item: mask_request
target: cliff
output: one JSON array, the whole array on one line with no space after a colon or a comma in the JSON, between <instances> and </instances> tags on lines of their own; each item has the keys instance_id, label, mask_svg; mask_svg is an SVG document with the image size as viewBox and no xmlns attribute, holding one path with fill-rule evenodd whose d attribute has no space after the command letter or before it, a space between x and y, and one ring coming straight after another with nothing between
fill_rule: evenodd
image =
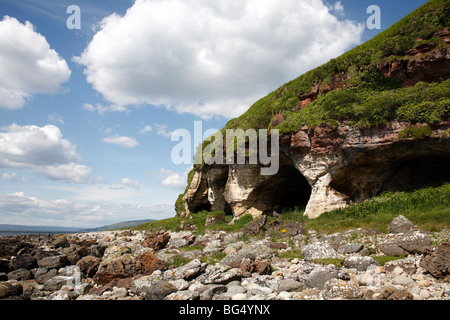
<instances>
[{"instance_id":1,"label":"cliff","mask_svg":"<svg viewBox=\"0 0 450 320\"><path fill-rule=\"evenodd\" d=\"M450 181L448 166L450 158L450 31L449 27L450 0L432 0L368 42L286 84L254 104L244 115L230 121L222 131L229 129L277 129L279 133L279 171L274 175L261 175L262 164L250 162L248 153L245 164L204 164L196 166L190 177L186 190L177 203L178 214L186 215L203 210L222 210L238 218L247 212L254 216L269 215L285 207L306 206L305 215L315 218L326 212L364 201L385 191L400 190L437 182ZM247 140L246 151L250 147Z\"/></svg>"}]
</instances>

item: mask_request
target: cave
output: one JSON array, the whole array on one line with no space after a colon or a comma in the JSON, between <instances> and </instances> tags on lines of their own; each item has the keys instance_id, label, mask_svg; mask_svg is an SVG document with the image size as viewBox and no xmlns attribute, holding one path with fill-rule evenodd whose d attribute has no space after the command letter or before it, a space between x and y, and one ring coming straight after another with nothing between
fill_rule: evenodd
<instances>
[{"instance_id":1,"label":"cave","mask_svg":"<svg viewBox=\"0 0 450 320\"><path fill-rule=\"evenodd\" d=\"M253 207L262 211L266 215L272 215L274 211L280 213L285 210L290 209L295 209L296 207L305 208L311 196L311 186L305 178L294 165L291 161L280 159L280 167L278 173L270 177L255 189L249 196L248 201L254 203Z\"/></svg>"},{"instance_id":2,"label":"cave","mask_svg":"<svg viewBox=\"0 0 450 320\"><path fill-rule=\"evenodd\" d=\"M373 157L371 162L368 158L361 162L344 168L334 175L330 186L341 193L348 195L353 202L358 203L370 198L380 195L384 192L409 191L416 189L433 185L438 185L450 181L450 172L449 168L450 158L450 154L435 152L426 153L407 154L403 157L386 161L377 161L377 156Z\"/></svg>"}]
</instances>

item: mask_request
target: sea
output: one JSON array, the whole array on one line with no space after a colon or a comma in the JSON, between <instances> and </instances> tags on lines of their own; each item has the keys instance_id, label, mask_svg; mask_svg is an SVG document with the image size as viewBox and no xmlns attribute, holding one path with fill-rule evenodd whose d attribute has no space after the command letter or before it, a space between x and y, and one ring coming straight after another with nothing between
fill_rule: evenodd
<instances>
[{"instance_id":1,"label":"sea","mask_svg":"<svg viewBox=\"0 0 450 320\"><path fill-rule=\"evenodd\" d=\"M47 231L43 230L41 231L0 231L0 237L12 236L17 235L29 235L48 234L59 234L66 233L64 234L70 233L74 233L72 232L52 231Z\"/></svg>"}]
</instances>

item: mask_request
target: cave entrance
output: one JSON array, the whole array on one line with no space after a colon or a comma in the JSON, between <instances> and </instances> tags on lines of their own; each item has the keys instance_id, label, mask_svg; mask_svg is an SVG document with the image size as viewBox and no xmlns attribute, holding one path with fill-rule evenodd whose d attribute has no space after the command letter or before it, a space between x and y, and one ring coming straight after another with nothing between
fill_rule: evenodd
<instances>
[{"instance_id":1,"label":"cave entrance","mask_svg":"<svg viewBox=\"0 0 450 320\"><path fill-rule=\"evenodd\" d=\"M410 155L390 162L373 161L371 164L369 160L362 164L350 166L342 170L338 174L334 176L330 186L336 190L349 196L353 202L359 203L388 191L409 191L423 187L440 184L450 181L450 170L448 170L450 161L450 154L431 153L427 154L418 154L414 156Z\"/></svg>"},{"instance_id":2,"label":"cave entrance","mask_svg":"<svg viewBox=\"0 0 450 320\"><path fill-rule=\"evenodd\" d=\"M249 195L249 200L254 200L254 207L262 211L267 215L272 215L274 211L280 213L288 209L294 209L297 207L301 207L305 208L311 196L311 187L307 180L299 171L292 162L284 161L280 161L280 167L278 173L268 179L264 182Z\"/></svg>"}]
</instances>

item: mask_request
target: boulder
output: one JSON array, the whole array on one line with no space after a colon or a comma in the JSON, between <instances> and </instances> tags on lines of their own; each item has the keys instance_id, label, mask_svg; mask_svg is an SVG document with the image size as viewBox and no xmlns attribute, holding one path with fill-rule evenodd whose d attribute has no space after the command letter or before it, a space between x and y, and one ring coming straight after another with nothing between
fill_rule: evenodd
<instances>
[{"instance_id":1,"label":"boulder","mask_svg":"<svg viewBox=\"0 0 450 320\"><path fill-rule=\"evenodd\" d=\"M399 215L399 216L393 219L390 225L390 233L405 233L413 229L414 226L412 222L408 219L402 215Z\"/></svg>"},{"instance_id":2,"label":"boulder","mask_svg":"<svg viewBox=\"0 0 450 320\"><path fill-rule=\"evenodd\" d=\"M0 298L4 298L12 296L18 296L22 294L23 292L23 288L21 283L17 281L13 280L9 281L0 283Z\"/></svg>"},{"instance_id":3,"label":"boulder","mask_svg":"<svg viewBox=\"0 0 450 320\"><path fill-rule=\"evenodd\" d=\"M97 258L93 256L85 256L76 263L76 265L81 269L79 270L87 276L87 277L92 278L96 273L101 262L101 259Z\"/></svg>"},{"instance_id":4,"label":"boulder","mask_svg":"<svg viewBox=\"0 0 450 320\"><path fill-rule=\"evenodd\" d=\"M53 245L55 248L62 247L60 248L65 248L70 246L69 240L67 238L64 234L59 236L53 241Z\"/></svg>"},{"instance_id":5,"label":"boulder","mask_svg":"<svg viewBox=\"0 0 450 320\"><path fill-rule=\"evenodd\" d=\"M164 272L164 279L166 280L170 280L172 281L180 279L186 280L190 280L196 277L201 273L202 267L202 262L198 259L194 259L185 265L174 269L168 270Z\"/></svg>"},{"instance_id":6,"label":"boulder","mask_svg":"<svg viewBox=\"0 0 450 320\"><path fill-rule=\"evenodd\" d=\"M337 258L337 253L335 249L329 244L324 242L317 242L305 246L301 249L304 259L307 260L311 261L317 259L322 259Z\"/></svg>"},{"instance_id":7,"label":"boulder","mask_svg":"<svg viewBox=\"0 0 450 320\"><path fill-rule=\"evenodd\" d=\"M159 259L154 256L152 252L148 251L138 255L136 260L135 269L134 273L139 274L145 275L149 275L153 273L154 271L158 270L162 270L166 267L166 262L163 260Z\"/></svg>"},{"instance_id":8,"label":"boulder","mask_svg":"<svg viewBox=\"0 0 450 320\"><path fill-rule=\"evenodd\" d=\"M326 282L332 279L337 277L337 272L333 270L333 271L321 268L318 268L313 271L308 278L305 283L306 286L310 288L323 289Z\"/></svg>"},{"instance_id":9,"label":"boulder","mask_svg":"<svg viewBox=\"0 0 450 320\"><path fill-rule=\"evenodd\" d=\"M420 262L420 266L436 278L441 278L450 283L450 242L445 242L438 247L431 249L425 250L424 254Z\"/></svg>"},{"instance_id":10,"label":"boulder","mask_svg":"<svg viewBox=\"0 0 450 320\"><path fill-rule=\"evenodd\" d=\"M331 279L325 283L323 293L323 298L326 300L337 298L342 298L348 300L355 300L362 299L364 294L360 288L358 284L349 281L345 281L340 279Z\"/></svg>"},{"instance_id":11,"label":"boulder","mask_svg":"<svg viewBox=\"0 0 450 320\"><path fill-rule=\"evenodd\" d=\"M37 262L35 258L29 254L25 254L16 257L12 257L10 265L13 270L22 269L22 268L27 269L32 269L36 267L37 267Z\"/></svg>"},{"instance_id":12,"label":"boulder","mask_svg":"<svg viewBox=\"0 0 450 320\"><path fill-rule=\"evenodd\" d=\"M347 244L339 246L337 252L343 254L347 254L356 253L362 250L364 246L360 243L349 243L351 244Z\"/></svg>"},{"instance_id":13,"label":"boulder","mask_svg":"<svg viewBox=\"0 0 450 320\"><path fill-rule=\"evenodd\" d=\"M163 280L159 280L149 287L147 289L145 292L145 300L162 300L168 295L177 291L177 288L173 285L168 282Z\"/></svg>"},{"instance_id":14,"label":"boulder","mask_svg":"<svg viewBox=\"0 0 450 320\"><path fill-rule=\"evenodd\" d=\"M69 264L69 262L66 256L64 255L56 255L58 256L53 256L47 257L37 261L39 267L41 267L49 269L58 269L63 267Z\"/></svg>"},{"instance_id":15,"label":"boulder","mask_svg":"<svg viewBox=\"0 0 450 320\"><path fill-rule=\"evenodd\" d=\"M209 264L205 271L205 272L198 277L197 276L197 280L203 284L226 284L232 281L240 280L243 274L239 268L233 268L223 265L217 264L213 266Z\"/></svg>"},{"instance_id":16,"label":"boulder","mask_svg":"<svg viewBox=\"0 0 450 320\"><path fill-rule=\"evenodd\" d=\"M408 255L408 252L401 248L396 241L388 241L379 245L378 249L387 256L404 256Z\"/></svg>"},{"instance_id":17,"label":"boulder","mask_svg":"<svg viewBox=\"0 0 450 320\"><path fill-rule=\"evenodd\" d=\"M359 271L366 271L369 266L372 265L379 265L379 263L373 258L369 256L353 256L346 258L343 263L344 267L349 268L355 268Z\"/></svg>"},{"instance_id":18,"label":"boulder","mask_svg":"<svg viewBox=\"0 0 450 320\"><path fill-rule=\"evenodd\" d=\"M432 242L431 238L426 234L419 232L409 232L399 239L398 238L397 244L403 249L408 252L412 254L420 254L424 253L425 249L429 248L431 246Z\"/></svg>"},{"instance_id":19,"label":"boulder","mask_svg":"<svg viewBox=\"0 0 450 320\"><path fill-rule=\"evenodd\" d=\"M241 229L241 233L242 232L245 234L249 234L253 236L257 235L262 229L265 224L267 220L267 216L263 215L262 216L249 223Z\"/></svg>"},{"instance_id":20,"label":"boulder","mask_svg":"<svg viewBox=\"0 0 450 320\"><path fill-rule=\"evenodd\" d=\"M274 254L274 250L264 241L260 241L253 244L249 245L238 251L234 253L229 254L223 259L222 259L220 263L226 265L237 268L239 268L242 261L246 258L252 261L256 260L257 258L270 259Z\"/></svg>"},{"instance_id":21,"label":"boulder","mask_svg":"<svg viewBox=\"0 0 450 320\"><path fill-rule=\"evenodd\" d=\"M141 242L142 246L146 247L151 248L156 251L160 250L166 247L166 246L170 240L170 233L166 232L165 233L161 232L162 233L152 233L146 234L146 235L145 239Z\"/></svg>"}]
</instances>

